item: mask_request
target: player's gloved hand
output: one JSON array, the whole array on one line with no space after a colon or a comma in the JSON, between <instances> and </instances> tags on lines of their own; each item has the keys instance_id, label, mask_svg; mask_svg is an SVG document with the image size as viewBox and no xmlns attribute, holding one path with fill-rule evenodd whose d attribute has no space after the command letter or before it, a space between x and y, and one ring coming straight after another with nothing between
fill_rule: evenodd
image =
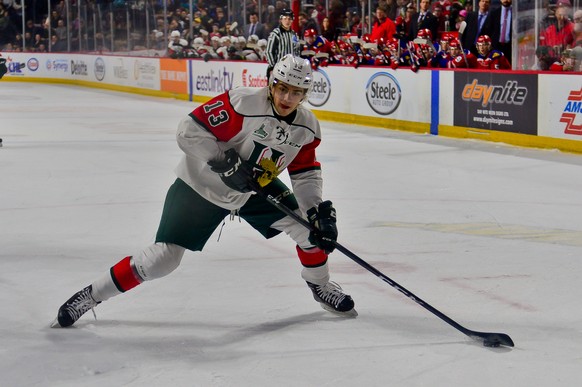
<instances>
[{"instance_id":1,"label":"player's gloved hand","mask_svg":"<svg viewBox=\"0 0 582 387\"><path fill-rule=\"evenodd\" d=\"M237 152L233 147L225 152L225 159L221 161L209 161L208 164L213 172L216 172L227 186L233 189L244 193L258 190L258 184L254 177L254 171L249 162L242 160Z\"/></svg>"},{"instance_id":2,"label":"player's gloved hand","mask_svg":"<svg viewBox=\"0 0 582 387\"><path fill-rule=\"evenodd\" d=\"M335 243L337 240L338 233L336 225L336 211L331 201L325 201L319 204L318 208L313 207L307 211L307 216L308 220L316 229L315 231L311 231L309 235L309 241L316 246L323 250L328 254L332 252L336 247Z\"/></svg>"}]
</instances>

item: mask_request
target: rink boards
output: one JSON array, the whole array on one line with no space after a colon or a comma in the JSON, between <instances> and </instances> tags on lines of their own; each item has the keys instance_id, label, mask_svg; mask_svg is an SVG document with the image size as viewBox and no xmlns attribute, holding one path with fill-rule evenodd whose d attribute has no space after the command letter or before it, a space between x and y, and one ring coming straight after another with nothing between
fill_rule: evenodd
<instances>
[{"instance_id":1,"label":"rink boards","mask_svg":"<svg viewBox=\"0 0 582 387\"><path fill-rule=\"evenodd\" d=\"M320 119L447 136L505 142L516 145L559 149L572 152L582 152L582 75L515 71L421 70L414 72L407 68L364 67L329 66L314 72L314 87L307 104ZM2 81L56 82L203 102L224 91L240 86L261 87L267 85L266 64L242 61L211 61L102 55L76 54L4 53L9 71Z\"/></svg>"}]
</instances>

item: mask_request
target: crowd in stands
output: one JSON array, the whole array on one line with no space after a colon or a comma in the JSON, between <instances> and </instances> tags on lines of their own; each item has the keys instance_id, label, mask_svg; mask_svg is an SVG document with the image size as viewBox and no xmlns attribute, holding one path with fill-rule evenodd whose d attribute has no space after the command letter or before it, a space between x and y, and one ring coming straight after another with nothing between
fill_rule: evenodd
<instances>
[{"instance_id":1,"label":"crowd in stands","mask_svg":"<svg viewBox=\"0 0 582 387\"><path fill-rule=\"evenodd\" d=\"M305 2L296 18L297 52L311 61L314 68L330 64L386 66L416 70L421 67L510 69L512 58L512 0L499 0L491 7L491 0L479 0L473 10L473 1L453 0L385 0L373 1L372 20L364 16L360 7L368 2L340 0ZM262 0L260 10L258 0L245 0L246 15L228 15L227 0L195 0L192 16L187 1L168 0L166 18L161 13L161 1L154 1L155 26L151 29L146 43L142 33L141 40L132 44L132 49L149 48L166 51L167 55L174 58L190 58L265 61L267 42L270 32L279 25L279 16L283 10L290 7L289 1L279 0ZM0 45L4 51L19 50L24 46L27 51L114 51L116 47L111 47L109 32L119 30L123 36L125 14L113 18L114 28L108 25L93 26L93 32L99 39L88 39L84 47L78 37L89 33L83 22L74 15L71 25L67 28L63 0L56 1L49 18L46 14L39 20L28 19L23 34L19 25L21 6L18 0L1 0L0 5ZM573 11L570 0L545 0L545 15L539 24L539 40L536 44L537 70L568 71L580 71L579 65L582 54L582 10ZM123 0L84 0L92 11L103 4L128 3ZM135 32L141 31L138 22L133 22L131 29ZM109 23L110 18L104 18L103 23ZM325 4L330 6L326 13Z\"/></svg>"}]
</instances>

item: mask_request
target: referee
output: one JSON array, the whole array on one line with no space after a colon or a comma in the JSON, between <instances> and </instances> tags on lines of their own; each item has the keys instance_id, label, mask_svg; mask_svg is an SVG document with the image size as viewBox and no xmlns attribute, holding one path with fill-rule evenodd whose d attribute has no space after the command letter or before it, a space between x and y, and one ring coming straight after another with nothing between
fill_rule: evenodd
<instances>
[{"instance_id":1,"label":"referee","mask_svg":"<svg viewBox=\"0 0 582 387\"><path fill-rule=\"evenodd\" d=\"M275 64L284 56L288 54L299 55L299 44L297 36L291 27L293 22L294 16L293 12L289 9L283 9L279 18L279 26L272 30L268 38L266 52L268 64L267 75L268 79Z\"/></svg>"}]
</instances>

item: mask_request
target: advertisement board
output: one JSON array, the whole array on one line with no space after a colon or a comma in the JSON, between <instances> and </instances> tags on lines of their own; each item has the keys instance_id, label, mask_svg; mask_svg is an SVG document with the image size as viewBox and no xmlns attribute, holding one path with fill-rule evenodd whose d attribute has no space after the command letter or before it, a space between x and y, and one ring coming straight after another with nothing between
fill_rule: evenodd
<instances>
[{"instance_id":1,"label":"advertisement board","mask_svg":"<svg viewBox=\"0 0 582 387\"><path fill-rule=\"evenodd\" d=\"M552 75L544 75L539 75L539 81L540 95L545 96L544 100L548 100L550 103L540 103L539 126L539 135L556 138L582 141L582 77L571 78L556 74Z\"/></svg>"},{"instance_id":2,"label":"advertisement board","mask_svg":"<svg viewBox=\"0 0 582 387\"><path fill-rule=\"evenodd\" d=\"M160 90L160 58L127 57L123 56L107 56L60 53L10 53L5 55L9 71L7 75L15 77L48 78L52 79L75 80L101 83L109 85L127 86L151 90Z\"/></svg>"},{"instance_id":3,"label":"advertisement board","mask_svg":"<svg viewBox=\"0 0 582 387\"><path fill-rule=\"evenodd\" d=\"M454 81L454 125L458 126L532 135L537 135L537 119L538 91L537 76L533 74L518 74L507 72L455 72Z\"/></svg>"},{"instance_id":4,"label":"advertisement board","mask_svg":"<svg viewBox=\"0 0 582 387\"><path fill-rule=\"evenodd\" d=\"M188 94L189 90L188 85L188 61L186 60L164 58L160 58L160 86L162 91L180 94Z\"/></svg>"}]
</instances>

